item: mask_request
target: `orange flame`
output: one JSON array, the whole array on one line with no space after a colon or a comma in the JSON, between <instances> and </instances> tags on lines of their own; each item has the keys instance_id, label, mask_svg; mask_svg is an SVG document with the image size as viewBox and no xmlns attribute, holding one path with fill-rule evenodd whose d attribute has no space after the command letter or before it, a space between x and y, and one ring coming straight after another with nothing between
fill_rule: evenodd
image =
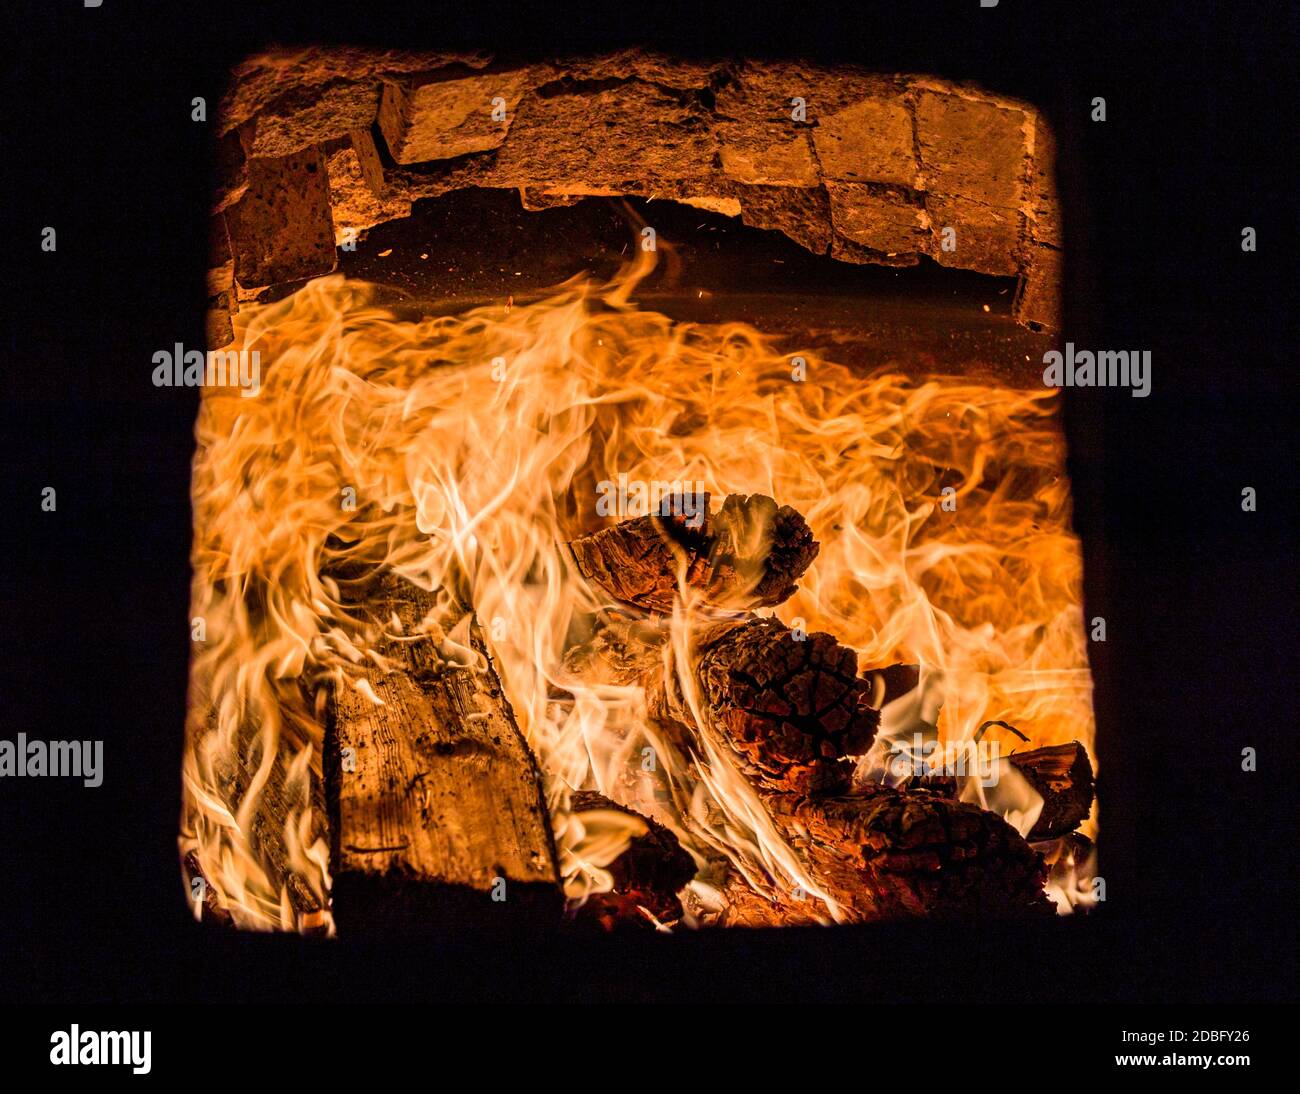
<instances>
[{"instance_id":1,"label":"orange flame","mask_svg":"<svg viewBox=\"0 0 1300 1094\"><path fill-rule=\"evenodd\" d=\"M271 305L240 310L236 347L261 353L263 390L254 399L206 389L197 428L193 610L208 630L193 659L182 843L240 927L306 930L300 896L328 908L328 857L310 787L320 782L324 697L329 686L366 688L360 667L382 657L330 574L346 563L386 564L427 589L453 585L467 592L492 643L507 695L543 770L570 898L610 887L606 867L641 829L626 813L568 815L569 791L590 786L669 825L702 865L696 895L715 901L705 866L724 855L756 888L798 884L838 916L706 727L687 757L648 726L642 688L584 684L561 669L569 625L604 603L573 569L562 543L603 523L594 505L600 481L697 482L714 495L763 492L804 512L822 548L796 595L776 611L786 623L829 632L860 651L861 667L920 662L946 740L968 740L987 719L1011 721L1038 746L1078 739L1092 750L1093 725L1082 615L1080 550L1069 526L1070 501L1054 394L956 378L910 379L901 369L864 377L804 350L806 380L769 338L742 324L695 325L637 309L629 297L651 262L647 255L608 286L576 279L539 302L477 309L462 316L405 321L370 303L370 287L330 275ZM636 800L637 767L648 748L663 766L668 800ZM689 604L672 622L674 660L689 665ZM281 831L258 830L264 802L273 787L288 817ZM995 805L1028 830L1032 801ZM698 703L686 678L677 681L688 704Z\"/></svg>"}]
</instances>

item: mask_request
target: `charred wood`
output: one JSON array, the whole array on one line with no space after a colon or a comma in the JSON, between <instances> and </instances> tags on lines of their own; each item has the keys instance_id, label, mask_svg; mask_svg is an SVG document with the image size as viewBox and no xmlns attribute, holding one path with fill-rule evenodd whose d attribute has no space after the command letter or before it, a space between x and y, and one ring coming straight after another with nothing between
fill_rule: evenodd
<instances>
[{"instance_id":1,"label":"charred wood","mask_svg":"<svg viewBox=\"0 0 1300 1094\"><path fill-rule=\"evenodd\" d=\"M1087 751L1079 741L1009 755L1007 760L1043 798L1043 809L1029 834L1030 840L1051 840L1067 835L1079 826L1090 814L1095 793L1094 775Z\"/></svg>"},{"instance_id":2,"label":"charred wood","mask_svg":"<svg viewBox=\"0 0 1300 1094\"><path fill-rule=\"evenodd\" d=\"M696 673L702 698L714 721L742 761L743 769L767 790L815 794L840 792L848 787L853 765L846 757L861 755L870 748L879 724L879 711L870 705L871 689L857 674L856 653L825 633L801 635L774 619L752 619L741 623L715 627L702 635L697 647Z\"/></svg>"},{"instance_id":3,"label":"charred wood","mask_svg":"<svg viewBox=\"0 0 1300 1094\"><path fill-rule=\"evenodd\" d=\"M814 560L819 547L802 515L764 495L729 495L717 513L708 513L708 495L704 494L699 512L683 513L683 506L667 498L662 513L627 520L569 543L576 565L583 576L619 600L650 611L670 613L678 593L678 575L711 606L734 609L777 605L794 593L797 580Z\"/></svg>"},{"instance_id":4,"label":"charred wood","mask_svg":"<svg viewBox=\"0 0 1300 1094\"><path fill-rule=\"evenodd\" d=\"M1002 818L973 804L953 801L924 790L877 787L862 793L830 798L809 799L793 795L764 795L771 816L793 845L805 855L814 879L839 906L844 920L855 922L918 917L945 919L978 919L992 917L1050 916L1054 909L1043 888L1048 874L1042 857ZM787 922L822 911L807 893L785 894L776 921ZM761 924L761 909L742 903L733 922Z\"/></svg>"},{"instance_id":5,"label":"charred wood","mask_svg":"<svg viewBox=\"0 0 1300 1094\"><path fill-rule=\"evenodd\" d=\"M1054 840L1073 832L1090 814L1095 792L1095 779L1087 751L1079 741L1007 755L1001 762L1017 770L1043 799L1042 811L1028 834L1031 843ZM923 789L954 799L960 794L960 780L950 774L924 774L910 777L905 783L909 788Z\"/></svg>"},{"instance_id":6,"label":"charred wood","mask_svg":"<svg viewBox=\"0 0 1300 1094\"><path fill-rule=\"evenodd\" d=\"M655 820L614 802L596 791L578 791L571 798L570 811L576 814L596 810L612 810L635 817L647 825L645 834L633 839L627 849L606 868L614 880L613 891L592 894L573 916L578 923L597 923L608 931L630 926L652 928L655 921L669 927L682 918L683 910L678 894L696 874L695 863L670 830Z\"/></svg>"},{"instance_id":7,"label":"charred wood","mask_svg":"<svg viewBox=\"0 0 1300 1094\"><path fill-rule=\"evenodd\" d=\"M268 879L279 891L301 926L323 915L325 902L292 863L286 837L286 828L295 814L310 810L312 822L307 844L323 836L327 823L324 791L320 779L304 769L301 779L289 780L286 770L287 756L276 754L264 779L246 834L250 851L262 865ZM265 744L256 729L248 725L240 725L238 743L218 772L225 801L242 803L258 782ZM208 715L210 727L215 725L216 712L213 708ZM209 892L212 886L204 879Z\"/></svg>"}]
</instances>

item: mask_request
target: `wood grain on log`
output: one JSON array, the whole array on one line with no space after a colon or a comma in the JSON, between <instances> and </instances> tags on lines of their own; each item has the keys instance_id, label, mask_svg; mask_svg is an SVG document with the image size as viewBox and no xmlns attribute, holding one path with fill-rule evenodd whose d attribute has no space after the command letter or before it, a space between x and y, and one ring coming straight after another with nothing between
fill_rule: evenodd
<instances>
[{"instance_id":1,"label":"wood grain on log","mask_svg":"<svg viewBox=\"0 0 1300 1094\"><path fill-rule=\"evenodd\" d=\"M544 803L538 766L517 727L477 624L467 617L465 641L457 647L428 638L387 641L380 652L395 662L397 671L368 670L365 677L383 705L378 706L352 688L340 689L333 699L333 736L327 748L333 844L333 908L341 931L390 925L433 926L503 923L523 917L555 922L561 917L563 901L549 814ZM406 636L414 635L434 603L428 595L390 575L372 595L370 606L379 620L396 611Z\"/></svg>"},{"instance_id":2,"label":"wood grain on log","mask_svg":"<svg viewBox=\"0 0 1300 1094\"><path fill-rule=\"evenodd\" d=\"M711 606L735 609L777 605L794 593L797 580L814 560L819 548L801 514L763 495L729 495L717 513L708 513L708 494L698 498L701 512L685 515L679 498L667 498L664 507L668 514L632 518L569 543L580 573L616 599L651 611L670 612L678 593L678 575Z\"/></svg>"}]
</instances>

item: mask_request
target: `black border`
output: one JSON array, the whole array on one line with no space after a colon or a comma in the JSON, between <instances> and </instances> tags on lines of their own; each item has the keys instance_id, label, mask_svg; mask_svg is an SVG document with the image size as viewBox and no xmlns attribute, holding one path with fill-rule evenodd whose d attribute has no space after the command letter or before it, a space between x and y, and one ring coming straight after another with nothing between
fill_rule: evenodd
<instances>
[{"instance_id":1,"label":"black border","mask_svg":"<svg viewBox=\"0 0 1300 1094\"><path fill-rule=\"evenodd\" d=\"M98 10L63 1L10 12L1 167L7 290L2 431L8 462L0 691L6 734L103 736L110 766L102 789L0 785L0 996L19 1002L419 999L620 1000L1260 1001L1294 999L1294 603L1291 392L1294 202L1277 169L1293 130L1295 25L1271 5L1089 5L865 4L628 5L568 14L558 7L288 4L177 5L107 1ZM224 936L194 926L183 907L174 851L186 658L192 393L149 386L149 357L160 345L200 343L211 132L188 117L194 94L216 103L228 65L268 41L481 46L524 56L643 43L688 53L804 56L971 79L1040 104L1057 132L1067 229L1066 335L1077 344L1152 349L1154 393L1143 401L1115 392L1068 392L1066 406L1078 528L1085 539L1088 615L1106 616L1109 641L1095 652L1107 908L1090 920L1033 929L892 929L617 940L433 938L425 948ZM38 509L44 485L59 488L57 516ZM1091 96L1107 96L1108 121L1088 121ZM40 229L58 226L58 252L39 251ZM1240 252L1241 226L1258 229L1259 252ZM1242 486L1258 489L1259 512L1240 511ZM1258 749L1259 771L1240 771L1240 749Z\"/></svg>"}]
</instances>

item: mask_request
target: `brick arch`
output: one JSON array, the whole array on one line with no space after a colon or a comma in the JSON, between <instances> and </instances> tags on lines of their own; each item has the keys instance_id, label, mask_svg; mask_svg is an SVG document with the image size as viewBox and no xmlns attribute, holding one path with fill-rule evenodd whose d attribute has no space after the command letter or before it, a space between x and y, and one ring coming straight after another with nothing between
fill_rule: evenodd
<instances>
[{"instance_id":1,"label":"brick arch","mask_svg":"<svg viewBox=\"0 0 1300 1094\"><path fill-rule=\"evenodd\" d=\"M930 76L890 75L787 61L679 60L639 51L525 64L503 63L486 55L316 48L254 56L237 67L221 107L209 337L220 342L240 295L333 270L334 243L409 213L414 201L470 187L515 188L525 208L540 209L593 196L639 196L688 203L784 234L809 250L844 262L913 265L924 255L943 265L1020 279L1015 318L1040 330L1058 327L1062 233L1054 181L1052 135L1032 105Z\"/></svg>"}]
</instances>

